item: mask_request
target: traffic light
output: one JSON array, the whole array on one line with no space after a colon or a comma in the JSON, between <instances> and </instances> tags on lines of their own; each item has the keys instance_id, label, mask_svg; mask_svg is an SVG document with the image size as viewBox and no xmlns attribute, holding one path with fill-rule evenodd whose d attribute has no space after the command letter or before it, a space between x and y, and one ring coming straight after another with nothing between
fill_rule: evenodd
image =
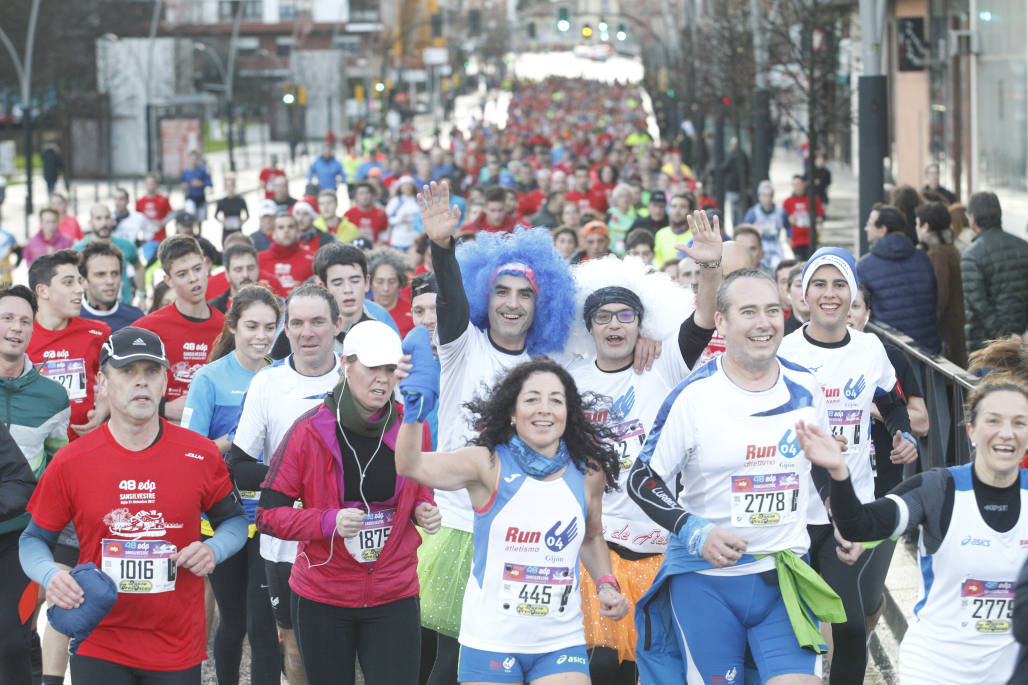
<instances>
[{"instance_id":1,"label":"traffic light","mask_svg":"<svg viewBox=\"0 0 1028 685\"><path fill-rule=\"evenodd\" d=\"M627 33L626 28L624 24L619 24L617 30L616 35L617 41L625 41L627 38Z\"/></svg>"},{"instance_id":2,"label":"traffic light","mask_svg":"<svg viewBox=\"0 0 1028 685\"><path fill-rule=\"evenodd\" d=\"M608 32L608 25L607 21L603 18L601 18L598 23L598 30L602 33Z\"/></svg>"},{"instance_id":3,"label":"traffic light","mask_svg":"<svg viewBox=\"0 0 1028 685\"><path fill-rule=\"evenodd\" d=\"M285 105L292 105L296 102L295 86L291 83L286 83L283 90L282 101Z\"/></svg>"},{"instance_id":4,"label":"traffic light","mask_svg":"<svg viewBox=\"0 0 1028 685\"><path fill-rule=\"evenodd\" d=\"M566 32L570 29L571 25L569 18L569 10L565 7L560 7L558 10L557 29L561 32Z\"/></svg>"},{"instance_id":5,"label":"traffic light","mask_svg":"<svg viewBox=\"0 0 1028 685\"><path fill-rule=\"evenodd\" d=\"M593 30L589 24L584 24L581 30L582 36L585 38L590 38L593 34Z\"/></svg>"},{"instance_id":6,"label":"traffic light","mask_svg":"<svg viewBox=\"0 0 1028 685\"><path fill-rule=\"evenodd\" d=\"M431 38L441 38L443 34L443 17L441 12L436 12L430 16L431 34Z\"/></svg>"},{"instance_id":7,"label":"traffic light","mask_svg":"<svg viewBox=\"0 0 1028 685\"><path fill-rule=\"evenodd\" d=\"M385 84L381 81L379 81L374 84L374 90L379 94L383 93L385 89Z\"/></svg>"}]
</instances>

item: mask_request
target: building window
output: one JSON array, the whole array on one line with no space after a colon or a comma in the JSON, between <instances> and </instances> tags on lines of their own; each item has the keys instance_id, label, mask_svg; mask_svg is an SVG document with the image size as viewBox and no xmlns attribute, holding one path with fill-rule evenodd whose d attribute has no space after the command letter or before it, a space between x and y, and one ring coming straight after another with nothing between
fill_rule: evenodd
<instances>
[{"instance_id":1,"label":"building window","mask_svg":"<svg viewBox=\"0 0 1028 685\"><path fill-rule=\"evenodd\" d=\"M242 20L260 20L263 12L263 0L218 0L219 21L231 21L233 18L233 13L237 4Z\"/></svg>"},{"instance_id":2,"label":"building window","mask_svg":"<svg viewBox=\"0 0 1028 685\"><path fill-rule=\"evenodd\" d=\"M349 22L376 22L380 21L380 4L379 0L350 0L349 9Z\"/></svg>"}]
</instances>

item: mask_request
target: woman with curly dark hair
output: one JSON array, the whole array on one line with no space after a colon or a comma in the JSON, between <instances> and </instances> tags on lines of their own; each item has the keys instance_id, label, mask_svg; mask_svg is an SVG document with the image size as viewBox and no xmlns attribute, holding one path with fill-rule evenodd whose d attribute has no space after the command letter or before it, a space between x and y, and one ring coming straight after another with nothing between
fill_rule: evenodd
<instances>
[{"instance_id":1,"label":"woman with curly dark hair","mask_svg":"<svg viewBox=\"0 0 1028 685\"><path fill-rule=\"evenodd\" d=\"M479 432L470 446L451 452L421 453L420 425L404 423L395 449L397 473L426 486L443 490L467 489L475 510L473 563L464 597L460 633L459 682L530 682L560 673L566 683L590 683L579 588L579 561L596 581L602 614L619 621L630 609L613 575L602 535L601 506L603 490L615 487L619 460L602 427L586 418L595 398L581 396L571 376L561 366L547 359L537 358L512 368L489 396L468 403ZM417 371L431 350L427 335L417 342L405 341L405 352L413 352L413 369L401 385L407 409L404 421L421 421L434 404L437 387Z\"/></svg>"}]
</instances>

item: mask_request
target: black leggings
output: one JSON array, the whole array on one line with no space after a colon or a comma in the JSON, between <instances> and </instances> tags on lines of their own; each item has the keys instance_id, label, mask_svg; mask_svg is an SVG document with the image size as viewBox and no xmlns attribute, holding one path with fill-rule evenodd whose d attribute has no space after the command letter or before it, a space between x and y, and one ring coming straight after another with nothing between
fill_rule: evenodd
<instances>
[{"instance_id":1,"label":"black leggings","mask_svg":"<svg viewBox=\"0 0 1028 685\"><path fill-rule=\"evenodd\" d=\"M605 647L595 647L588 650L591 684L596 685L636 685L638 678L635 661L619 662L617 649Z\"/></svg>"},{"instance_id":2,"label":"black leggings","mask_svg":"<svg viewBox=\"0 0 1028 685\"><path fill-rule=\"evenodd\" d=\"M833 652L829 685L861 685L864 681L867 659L866 617L875 613L880 605L885 578L891 561L894 545L886 543L863 553L856 563L851 566L839 560L836 554L836 543L832 525L809 525L812 565L841 598L847 615L846 623L832 623Z\"/></svg>"},{"instance_id":3,"label":"black leggings","mask_svg":"<svg viewBox=\"0 0 1028 685\"><path fill-rule=\"evenodd\" d=\"M264 560L259 555L259 534L249 539L243 549L217 566L209 577L220 614L220 620L215 636L213 649L218 685L238 685L243 638L248 636L251 655L251 685L278 685L282 663L277 630L266 585Z\"/></svg>"},{"instance_id":4,"label":"black leggings","mask_svg":"<svg viewBox=\"0 0 1028 685\"><path fill-rule=\"evenodd\" d=\"M178 671L157 671L134 668L95 658L75 654L70 657L71 680L74 685L201 685L201 665Z\"/></svg>"},{"instance_id":5,"label":"black leggings","mask_svg":"<svg viewBox=\"0 0 1028 685\"><path fill-rule=\"evenodd\" d=\"M23 597L30 585L30 581L23 572L18 555L18 543L21 530L0 535L0 685L27 685L31 682L30 641L30 628L25 622L30 619L36 604L36 593L32 591L31 604L24 621L19 610Z\"/></svg>"},{"instance_id":6,"label":"black leggings","mask_svg":"<svg viewBox=\"0 0 1028 685\"><path fill-rule=\"evenodd\" d=\"M355 660L359 659L366 685L416 685L418 680L420 653L420 609L418 597L411 597L375 607L349 608L325 604L302 597L294 592L292 598L292 619L307 680L311 685L330 683L341 685L353 685L355 681Z\"/></svg>"},{"instance_id":7,"label":"black leggings","mask_svg":"<svg viewBox=\"0 0 1028 685\"><path fill-rule=\"evenodd\" d=\"M460 646L458 640L441 633L437 633L434 663L426 685L454 685L457 681L457 677Z\"/></svg>"}]
</instances>

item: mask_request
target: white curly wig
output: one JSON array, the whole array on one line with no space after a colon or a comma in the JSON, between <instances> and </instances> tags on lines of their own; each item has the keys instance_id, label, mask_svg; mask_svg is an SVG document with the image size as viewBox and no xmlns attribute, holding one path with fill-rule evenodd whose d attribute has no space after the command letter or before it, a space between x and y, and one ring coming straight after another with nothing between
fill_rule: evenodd
<instances>
[{"instance_id":1,"label":"white curly wig","mask_svg":"<svg viewBox=\"0 0 1028 685\"><path fill-rule=\"evenodd\" d=\"M575 303L575 313L566 351L574 355L591 356L595 354L595 343L584 321L584 307L587 296L604 287L617 286L627 288L640 297L644 311L642 316L640 333L641 337L662 341L673 335L685 320L694 310L694 294L672 281L666 273L653 270L636 256L628 256L623 259L610 255L601 259L586 261L574 267L572 273L576 284Z\"/></svg>"}]
</instances>

